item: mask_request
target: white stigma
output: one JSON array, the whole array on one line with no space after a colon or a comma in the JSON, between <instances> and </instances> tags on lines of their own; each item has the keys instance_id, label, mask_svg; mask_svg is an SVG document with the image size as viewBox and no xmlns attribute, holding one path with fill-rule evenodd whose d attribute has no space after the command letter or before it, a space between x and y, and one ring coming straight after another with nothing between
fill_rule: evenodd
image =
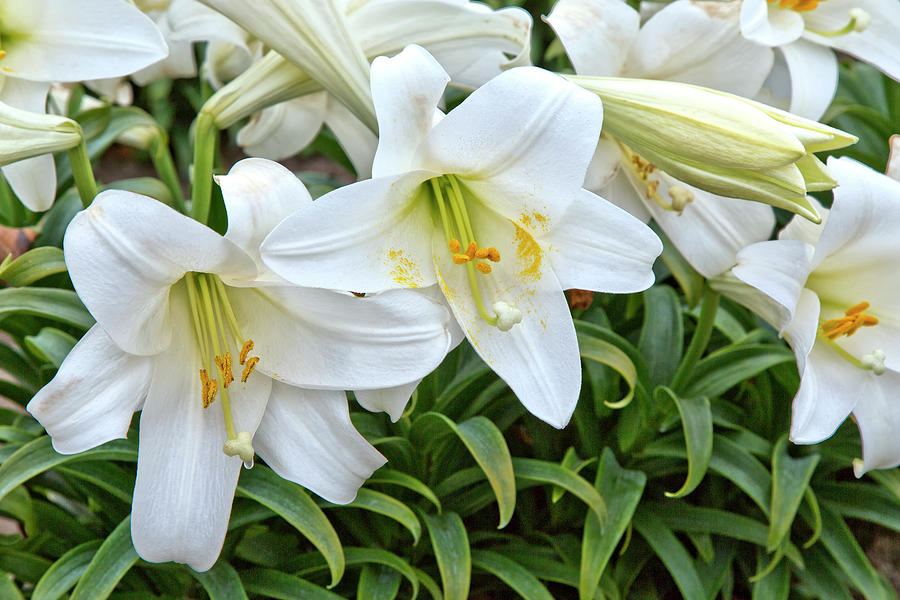
<instances>
[{"instance_id":1,"label":"white stigma","mask_svg":"<svg viewBox=\"0 0 900 600\"><path fill-rule=\"evenodd\" d=\"M522 312L518 309L502 301L494 302L492 306L497 318L496 327L502 331L508 331L516 324L521 322L523 317Z\"/></svg>"},{"instance_id":2,"label":"white stigma","mask_svg":"<svg viewBox=\"0 0 900 600\"><path fill-rule=\"evenodd\" d=\"M871 16L867 11L858 7L849 10L848 15L854 24L853 29L856 32L862 32L868 27L871 22Z\"/></svg>"},{"instance_id":3,"label":"white stigma","mask_svg":"<svg viewBox=\"0 0 900 600\"><path fill-rule=\"evenodd\" d=\"M877 349L865 355L861 358L861 362L864 368L872 370L875 375L881 375L886 371L885 361L886 355L882 350Z\"/></svg>"},{"instance_id":4,"label":"white stigma","mask_svg":"<svg viewBox=\"0 0 900 600\"><path fill-rule=\"evenodd\" d=\"M225 442L223 446L223 452L229 456L239 456L243 461L245 468L249 468L253 467L254 451L252 444L252 437L250 433L246 431L239 431L234 439L230 439Z\"/></svg>"}]
</instances>

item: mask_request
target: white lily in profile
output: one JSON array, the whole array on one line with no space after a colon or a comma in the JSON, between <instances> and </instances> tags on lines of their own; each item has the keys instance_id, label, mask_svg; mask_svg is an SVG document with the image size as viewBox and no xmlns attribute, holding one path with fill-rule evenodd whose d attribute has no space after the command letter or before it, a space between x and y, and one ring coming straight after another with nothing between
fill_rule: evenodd
<instances>
[{"instance_id":1,"label":"white lily in profile","mask_svg":"<svg viewBox=\"0 0 900 600\"><path fill-rule=\"evenodd\" d=\"M257 452L277 473L336 503L350 502L365 479L386 460L351 426L344 389L389 388L426 375L445 356L449 342L447 309L423 295L401 289L370 298L287 285L260 264L257 245L280 218L312 200L302 184L281 166L260 159L247 159L220 178L230 223L225 237L150 198L123 191L105 191L70 223L64 242L68 269L77 292L98 322L68 355L56 376L27 406L52 437L55 450L65 453L80 452L126 434L134 411L141 410L137 475L132 508L132 535L136 551L147 561L181 561L200 571L210 568L221 550L241 463L250 466Z\"/></svg>"},{"instance_id":2,"label":"white lily in profile","mask_svg":"<svg viewBox=\"0 0 900 600\"><path fill-rule=\"evenodd\" d=\"M16 108L44 114L50 83L106 78L129 74L165 57L167 50L161 35L155 25L135 7L120 0L4 0L0 9L0 101ZM35 211L47 210L55 199L56 177L52 157L48 155L28 159L3 167L3 174L24 205Z\"/></svg>"},{"instance_id":3,"label":"white lily in profile","mask_svg":"<svg viewBox=\"0 0 900 600\"><path fill-rule=\"evenodd\" d=\"M791 98L790 111L812 119L819 119L832 100L836 89L838 73L835 50L846 53L871 64L895 80L900 80L900 3L889 0L741 0L740 27L743 37L758 43L778 48L783 57L779 62L769 87L774 94Z\"/></svg>"},{"instance_id":4,"label":"white lily in profile","mask_svg":"<svg viewBox=\"0 0 900 600\"><path fill-rule=\"evenodd\" d=\"M373 178L335 190L282 222L263 243L261 250L265 263L285 279L303 285L372 292L397 288L439 288L474 349L509 385L529 411L555 427L566 426L580 392L581 368L574 327L562 289L573 288L630 293L652 285L651 265L662 248L657 237L633 217L580 187L601 128L602 105L598 98L554 74L532 67L512 68L480 87L446 117L436 108L450 77L422 47L410 46L394 58L378 57L372 64L372 91L381 134L373 168Z\"/></svg>"},{"instance_id":5,"label":"white lily in profile","mask_svg":"<svg viewBox=\"0 0 900 600\"><path fill-rule=\"evenodd\" d=\"M827 161L841 186L835 189L832 210L823 209L824 223L818 226L796 217L781 233L778 240L757 243L741 251L731 276L715 281L714 285L761 315L782 333L794 350L801 376L801 385L793 403L790 439L799 444L817 443L829 437L852 412L862 437L863 460L853 462L857 477L869 469L889 468L900 464L900 415L895 402L900 383L900 294L896 284L900 258L900 183L846 157Z\"/></svg>"},{"instance_id":6,"label":"white lily in profile","mask_svg":"<svg viewBox=\"0 0 900 600\"><path fill-rule=\"evenodd\" d=\"M546 19L558 36L579 75L656 79L695 84L743 96L755 96L773 67L772 49L743 39L737 27L738 5L725 3L675 1L657 12L642 25L639 13L621 0L559 0ZM646 222L653 218L689 263L706 278L725 272L734 264L736 253L746 245L769 238L775 222L773 211L767 205L716 195L680 181L617 139L604 134L599 143L584 186Z\"/></svg>"}]
</instances>

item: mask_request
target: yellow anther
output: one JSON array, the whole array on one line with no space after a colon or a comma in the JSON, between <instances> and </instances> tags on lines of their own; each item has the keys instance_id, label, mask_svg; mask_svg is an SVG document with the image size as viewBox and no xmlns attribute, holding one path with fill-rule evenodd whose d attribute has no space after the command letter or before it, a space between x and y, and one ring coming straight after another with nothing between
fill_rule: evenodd
<instances>
[{"instance_id":1,"label":"yellow anther","mask_svg":"<svg viewBox=\"0 0 900 600\"><path fill-rule=\"evenodd\" d=\"M471 260L475 258L475 255L478 249L477 243L473 241L469 243L469 244L467 249L465 253L469 258Z\"/></svg>"},{"instance_id":2,"label":"yellow anther","mask_svg":"<svg viewBox=\"0 0 900 600\"><path fill-rule=\"evenodd\" d=\"M0 60L1 60L6 57L6 52L2 50L0 50Z\"/></svg>"},{"instance_id":3,"label":"yellow anther","mask_svg":"<svg viewBox=\"0 0 900 600\"><path fill-rule=\"evenodd\" d=\"M239 357L239 364L244 365L250 352L254 348L254 343L252 339L247 339L249 340L245 341L241 349Z\"/></svg>"},{"instance_id":4,"label":"yellow anther","mask_svg":"<svg viewBox=\"0 0 900 600\"><path fill-rule=\"evenodd\" d=\"M460 253L462 248L459 240L454 238L450 240L449 244L449 248L450 252L455 254Z\"/></svg>"},{"instance_id":5,"label":"yellow anther","mask_svg":"<svg viewBox=\"0 0 900 600\"><path fill-rule=\"evenodd\" d=\"M227 389L234 379L232 371L232 358L229 352L225 352L223 357L215 356L215 361L222 375L223 381L223 387Z\"/></svg>"},{"instance_id":6,"label":"yellow anther","mask_svg":"<svg viewBox=\"0 0 900 600\"><path fill-rule=\"evenodd\" d=\"M495 262L499 262L501 259L499 251L494 247L488 248L488 253L487 257L490 261Z\"/></svg>"},{"instance_id":7,"label":"yellow anther","mask_svg":"<svg viewBox=\"0 0 900 600\"><path fill-rule=\"evenodd\" d=\"M202 407L207 408L214 400L217 393L217 380L209 378L208 373L206 369L200 369L200 375L202 386Z\"/></svg>"},{"instance_id":8,"label":"yellow anther","mask_svg":"<svg viewBox=\"0 0 900 600\"><path fill-rule=\"evenodd\" d=\"M454 254L452 258L455 264L464 264L470 261L472 259L466 254Z\"/></svg>"},{"instance_id":9,"label":"yellow anther","mask_svg":"<svg viewBox=\"0 0 900 600\"><path fill-rule=\"evenodd\" d=\"M814 10L818 5L820 0L768 0L769 3L778 3L779 7L786 9L790 9L798 12L802 12Z\"/></svg>"},{"instance_id":10,"label":"yellow anther","mask_svg":"<svg viewBox=\"0 0 900 600\"><path fill-rule=\"evenodd\" d=\"M864 312L870 306L868 302L862 302L848 309L845 313L845 316L825 321L821 326L823 335L831 341L843 335L850 336L862 327L868 327L877 325L880 321L875 317Z\"/></svg>"},{"instance_id":11,"label":"yellow anther","mask_svg":"<svg viewBox=\"0 0 900 600\"><path fill-rule=\"evenodd\" d=\"M492 267L487 263L481 262L477 262L475 266L477 270L484 274L488 274L492 272Z\"/></svg>"},{"instance_id":12,"label":"yellow anther","mask_svg":"<svg viewBox=\"0 0 900 600\"><path fill-rule=\"evenodd\" d=\"M254 369L256 365L259 361L259 357L251 357L246 361L246 365L245 365L241 375L241 382L245 383Z\"/></svg>"},{"instance_id":13,"label":"yellow anther","mask_svg":"<svg viewBox=\"0 0 900 600\"><path fill-rule=\"evenodd\" d=\"M488 258L489 254L489 249L483 248L479 248L475 253L474 258L479 259L484 259Z\"/></svg>"}]
</instances>

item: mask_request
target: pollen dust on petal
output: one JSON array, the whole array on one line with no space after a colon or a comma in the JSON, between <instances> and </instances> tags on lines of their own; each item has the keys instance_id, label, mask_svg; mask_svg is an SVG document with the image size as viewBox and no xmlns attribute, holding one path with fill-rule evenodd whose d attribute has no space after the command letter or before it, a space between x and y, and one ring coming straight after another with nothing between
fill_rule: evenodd
<instances>
[{"instance_id":1,"label":"pollen dust on petal","mask_svg":"<svg viewBox=\"0 0 900 600\"><path fill-rule=\"evenodd\" d=\"M415 288L420 287L424 284L424 279L419 268L412 259L401 250L397 249L392 249L387 252L386 259L391 266L391 277L398 283L406 287Z\"/></svg>"},{"instance_id":2,"label":"pollen dust on petal","mask_svg":"<svg viewBox=\"0 0 900 600\"><path fill-rule=\"evenodd\" d=\"M515 229L514 242L516 245L516 254L518 259L518 263L521 268L519 274L521 279L525 281L535 281L540 279L542 272L543 252L539 244L529 232L515 224Z\"/></svg>"},{"instance_id":3,"label":"pollen dust on petal","mask_svg":"<svg viewBox=\"0 0 900 600\"><path fill-rule=\"evenodd\" d=\"M537 231L548 232L550 229L550 219L544 214L536 210L522 212L519 219L524 226L533 231Z\"/></svg>"}]
</instances>

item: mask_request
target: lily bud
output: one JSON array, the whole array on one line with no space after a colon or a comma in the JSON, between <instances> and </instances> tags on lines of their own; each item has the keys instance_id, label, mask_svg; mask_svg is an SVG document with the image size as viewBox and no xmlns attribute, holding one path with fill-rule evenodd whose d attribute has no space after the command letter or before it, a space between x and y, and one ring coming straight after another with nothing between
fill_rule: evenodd
<instances>
[{"instance_id":1,"label":"lily bud","mask_svg":"<svg viewBox=\"0 0 900 600\"><path fill-rule=\"evenodd\" d=\"M841 131L741 97L696 86L672 82L634 79L569 76L572 81L601 96L604 107L604 131L655 166L686 183L719 195L758 201L791 211L817 222L819 218L814 206L806 199L807 192L832 189L836 184L823 164L810 153L843 147L855 143L857 138Z\"/></svg>"},{"instance_id":2,"label":"lily bud","mask_svg":"<svg viewBox=\"0 0 900 600\"><path fill-rule=\"evenodd\" d=\"M0 102L0 166L28 158L55 152L68 150L78 145L82 140L82 129L78 123L62 116L34 113L18 109Z\"/></svg>"}]
</instances>

